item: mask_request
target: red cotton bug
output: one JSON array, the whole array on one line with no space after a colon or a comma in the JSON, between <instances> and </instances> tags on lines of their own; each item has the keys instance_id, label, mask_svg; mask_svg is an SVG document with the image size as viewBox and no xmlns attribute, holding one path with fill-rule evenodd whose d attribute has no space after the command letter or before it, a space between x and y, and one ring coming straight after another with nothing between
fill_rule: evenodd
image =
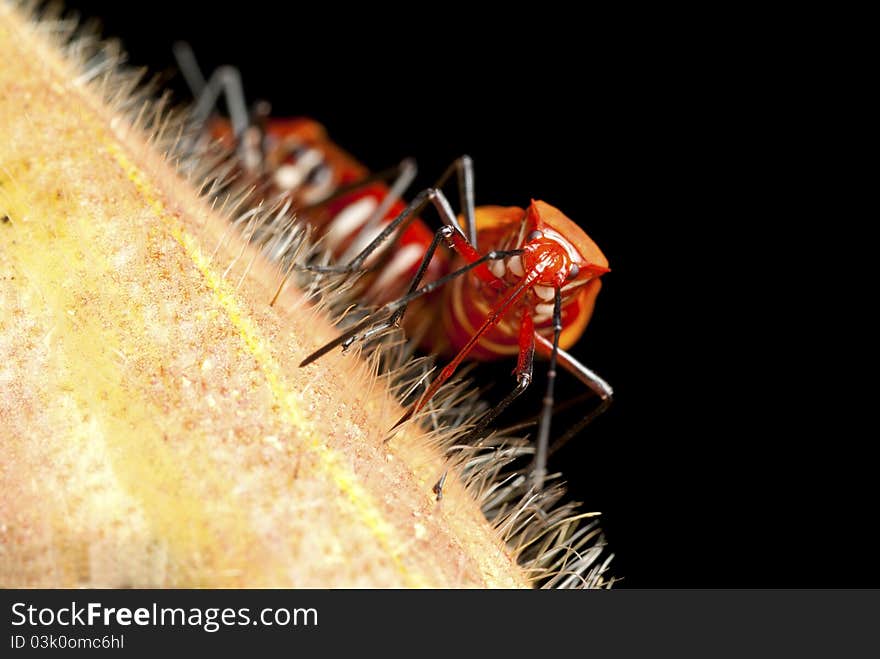
<instances>
[{"instance_id":1,"label":"red cotton bug","mask_svg":"<svg viewBox=\"0 0 880 659\"><path fill-rule=\"evenodd\" d=\"M224 66L205 81L187 44L177 44L174 49L181 69L197 99L194 112L214 136L236 147L246 175L259 182L269 195L286 195L298 208L298 216L318 228L339 265L303 265L305 269L321 273L351 273L369 271L364 301L379 308L335 339L308 355L300 364L304 367L337 347L369 340L402 322L407 330L421 324L420 347L451 359L393 428L417 414L465 359L488 361L517 355L516 388L485 415L469 435L475 438L532 383L535 352L550 359L532 470L532 486L539 489L545 480L557 365L561 365L599 396L601 403L578 424L578 430L608 407L612 397L612 387L567 352L583 333L591 317L603 274L609 271L607 259L586 233L556 207L534 199L527 208L474 205L472 162L466 155L453 163L433 187L423 190L406 206L400 198L416 173L414 164L408 159L395 168L374 175L329 140L321 125L308 119L270 119L265 105L248 113L238 71ZM441 189L456 173L462 214L459 219ZM434 232L418 217L430 205L434 207L443 225ZM221 93L225 97L230 119L211 118ZM405 316L409 304L419 301L418 312ZM440 499L445 473L434 489ZM437 248L445 243L453 255Z\"/></svg>"}]
</instances>

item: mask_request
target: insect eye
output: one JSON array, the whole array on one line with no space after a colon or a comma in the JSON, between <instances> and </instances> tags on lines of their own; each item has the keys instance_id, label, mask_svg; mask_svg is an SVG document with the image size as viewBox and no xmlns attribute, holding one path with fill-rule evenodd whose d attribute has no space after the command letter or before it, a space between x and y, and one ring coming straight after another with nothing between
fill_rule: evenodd
<instances>
[{"instance_id":1,"label":"insect eye","mask_svg":"<svg viewBox=\"0 0 880 659\"><path fill-rule=\"evenodd\" d=\"M531 232L528 236L528 240L531 241L537 240L543 238L543 234L540 230L536 230Z\"/></svg>"},{"instance_id":2,"label":"insect eye","mask_svg":"<svg viewBox=\"0 0 880 659\"><path fill-rule=\"evenodd\" d=\"M568 275L568 279L573 279L577 277L580 272L580 267L576 264L572 264L569 270Z\"/></svg>"}]
</instances>

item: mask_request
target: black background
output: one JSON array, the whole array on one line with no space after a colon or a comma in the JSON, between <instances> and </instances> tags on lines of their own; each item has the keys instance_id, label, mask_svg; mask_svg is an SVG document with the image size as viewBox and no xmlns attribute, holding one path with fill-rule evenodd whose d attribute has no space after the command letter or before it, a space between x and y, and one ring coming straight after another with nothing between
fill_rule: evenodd
<instances>
[{"instance_id":1,"label":"black background","mask_svg":"<svg viewBox=\"0 0 880 659\"><path fill-rule=\"evenodd\" d=\"M772 29L728 33L721 17L588 10L578 16L548 4L475 17L467 7L437 6L434 12L370 5L354 10L338 5L256 2L230 5L153 1L146 3L68 2L88 15L103 17L107 35L120 36L136 64L172 71L172 40L188 39L206 71L227 62L240 67L249 99L269 98L277 115L308 115L326 124L334 140L375 170L412 154L420 164L419 188L426 186L460 153L475 158L478 203L525 205L532 196L555 204L587 229L612 262L593 320L575 353L615 385L618 399L611 411L557 457L576 496L601 512L623 586L815 586L880 584L874 564L872 464L860 452L877 434L853 420L860 394L842 368L861 358L833 332L845 323L839 310L849 305L841 207L827 187L824 126L802 77L814 64L774 50ZM576 388L568 379L560 384L563 397Z\"/></svg>"}]
</instances>

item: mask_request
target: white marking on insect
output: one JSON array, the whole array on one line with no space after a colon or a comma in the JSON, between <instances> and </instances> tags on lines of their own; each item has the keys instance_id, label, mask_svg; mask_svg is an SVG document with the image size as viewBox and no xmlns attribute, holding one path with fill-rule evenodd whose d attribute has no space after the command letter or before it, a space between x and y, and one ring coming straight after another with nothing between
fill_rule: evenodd
<instances>
[{"instance_id":1,"label":"white marking on insect","mask_svg":"<svg viewBox=\"0 0 880 659\"><path fill-rule=\"evenodd\" d=\"M377 200L371 196L367 196L345 207L342 211L338 213L329 226L326 235L327 242L331 249L335 250L350 236L363 226L378 205Z\"/></svg>"},{"instance_id":2,"label":"white marking on insect","mask_svg":"<svg viewBox=\"0 0 880 659\"><path fill-rule=\"evenodd\" d=\"M504 278L506 271L506 267L503 260L496 260L490 262L489 267L490 272L495 276L499 278Z\"/></svg>"},{"instance_id":3,"label":"white marking on insect","mask_svg":"<svg viewBox=\"0 0 880 659\"><path fill-rule=\"evenodd\" d=\"M391 222L387 220L378 225L373 222L368 220L358 234L344 254L340 258L341 261L346 261L353 258L382 233ZM375 264L388 250L377 249L368 257L364 263L364 267L369 267Z\"/></svg>"},{"instance_id":4,"label":"white marking on insect","mask_svg":"<svg viewBox=\"0 0 880 659\"><path fill-rule=\"evenodd\" d=\"M544 237L552 240L565 249L570 259L575 263L581 261L581 256L569 240L555 230L547 227L543 231Z\"/></svg>"},{"instance_id":5,"label":"white marking on insect","mask_svg":"<svg viewBox=\"0 0 880 659\"><path fill-rule=\"evenodd\" d=\"M520 255L515 255L508 259L507 266L514 275L518 277L523 277L525 273Z\"/></svg>"},{"instance_id":6,"label":"white marking on insect","mask_svg":"<svg viewBox=\"0 0 880 659\"><path fill-rule=\"evenodd\" d=\"M549 304L545 303L543 304L539 304L535 306L535 312L540 316L546 315L548 318L553 313L554 309L554 304Z\"/></svg>"},{"instance_id":7,"label":"white marking on insect","mask_svg":"<svg viewBox=\"0 0 880 659\"><path fill-rule=\"evenodd\" d=\"M278 167L274 174L274 181L276 186L280 189L287 191L293 190L298 187L304 177L296 165L285 164Z\"/></svg>"},{"instance_id":8,"label":"white marking on insect","mask_svg":"<svg viewBox=\"0 0 880 659\"><path fill-rule=\"evenodd\" d=\"M414 244L409 244L401 250L397 252L391 261L382 269L381 274L373 284L368 292L367 297L377 297L385 288L394 284L397 279L407 274L412 268L416 264L421 260L424 254L424 250L420 245Z\"/></svg>"},{"instance_id":9,"label":"white marking on insect","mask_svg":"<svg viewBox=\"0 0 880 659\"><path fill-rule=\"evenodd\" d=\"M538 297L543 300L548 301L553 300L555 293L555 289L552 287L537 285L533 286L533 290Z\"/></svg>"},{"instance_id":10,"label":"white marking on insect","mask_svg":"<svg viewBox=\"0 0 880 659\"><path fill-rule=\"evenodd\" d=\"M316 181L311 185L307 185L300 195L303 204L309 205L317 203L324 200L335 188L333 175L329 167L323 166Z\"/></svg>"},{"instance_id":11,"label":"white marking on insect","mask_svg":"<svg viewBox=\"0 0 880 659\"><path fill-rule=\"evenodd\" d=\"M303 153L294 163L284 163L277 168L274 175L274 180L277 187L283 190L288 191L294 190L302 185L311 170L322 162L323 157L317 149L310 148Z\"/></svg>"}]
</instances>

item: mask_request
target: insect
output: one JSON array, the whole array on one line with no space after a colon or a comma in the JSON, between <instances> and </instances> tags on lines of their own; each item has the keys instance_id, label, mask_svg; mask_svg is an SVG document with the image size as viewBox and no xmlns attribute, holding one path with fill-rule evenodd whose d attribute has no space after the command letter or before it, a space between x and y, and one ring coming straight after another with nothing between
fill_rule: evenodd
<instances>
[{"instance_id":1,"label":"insect","mask_svg":"<svg viewBox=\"0 0 880 659\"><path fill-rule=\"evenodd\" d=\"M415 175L415 165L407 159L395 168L374 175L329 140L321 126L310 119L270 119L266 105L247 111L238 71L222 66L205 82L188 45L177 44L174 53L197 99L195 115L205 120L211 134L236 146L245 172L274 194L288 196L299 208L298 214L318 229L333 252L335 265L303 265L318 273L371 273L364 300L379 308L307 357L300 364L303 368L338 347L372 339L392 327L422 321L421 347L451 359L393 428L416 416L466 359L486 361L516 356L516 387L484 416L470 434L476 437L532 384L535 353L550 359L531 473L532 488L541 488L546 472L557 366L563 367L599 396L600 404L578 424L578 429L607 408L613 395L610 385L566 351L581 337L590 319L609 262L591 238L563 212L545 202L532 200L527 207L474 206L473 163L465 155L454 162L432 187L418 193L408 205L400 199ZM457 217L442 188L456 174L462 217ZM432 232L420 216L432 206L441 220L440 228ZM230 119L210 118L221 93L225 95ZM440 499L445 473L434 489ZM410 305L420 304L418 312L405 315Z\"/></svg>"},{"instance_id":2,"label":"insect","mask_svg":"<svg viewBox=\"0 0 880 659\"><path fill-rule=\"evenodd\" d=\"M372 173L329 139L323 126L308 118L270 118L268 103L258 101L250 110L246 105L239 72L231 66L220 67L205 81L189 44L179 42L173 47L179 66L196 99L193 114L196 123L206 127L205 136L237 149L244 183L255 186L254 201L264 197L287 197L299 215L315 228L336 262L349 261L380 232L385 224L405 209L401 196L416 175L416 165L410 158L380 173ZM417 271L424 244L430 243L433 233L424 222L416 221L403 231L397 242L399 249L375 277L366 277L364 299L374 304L388 301L410 281ZM218 116L214 110L221 97L226 101L229 119ZM444 266L439 259L430 265L428 276L436 279ZM376 257L366 265L375 265Z\"/></svg>"}]
</instances>

